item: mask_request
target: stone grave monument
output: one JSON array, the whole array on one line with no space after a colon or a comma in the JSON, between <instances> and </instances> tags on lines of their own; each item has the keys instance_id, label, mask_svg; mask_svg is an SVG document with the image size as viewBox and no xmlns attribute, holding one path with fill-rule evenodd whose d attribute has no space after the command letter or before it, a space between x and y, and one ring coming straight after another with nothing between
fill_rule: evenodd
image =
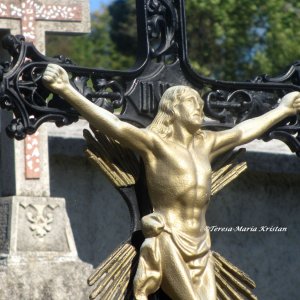
<instances>
[{"instance_id":1,"label":"stone grave monument","mask_svg":"<svg viewBox=\"0 0 300 300\"><path fill-rule=\"evenodd\" d=\"M68 288L62 274L70 273L69 285L71 286L71 281L78 282L80 286L76 294L84 293L81 287L86 285L84 273L91 267L79 261L68 216L66 212L65 199L51 197L49 179L48 138L46 125L42 127L23 141L12 140L7 137L3 126L1 126L0 159L1 180L0 195L0 299L68 299L75 291ZM77 0L73 1L45 1L23 0L21 1L2 1L0 5L0 33L2 37L6 34L22 34L26 40L35 44L41 53L45 53L45 31L67 34L74 33L87 33L90 29L90 18L88 1ZM5 123L13 117L9 112L1 112L1 125ZM7 58L7 53L2 49L0 53L2 62Z\"/></svg>"}]
</instances>

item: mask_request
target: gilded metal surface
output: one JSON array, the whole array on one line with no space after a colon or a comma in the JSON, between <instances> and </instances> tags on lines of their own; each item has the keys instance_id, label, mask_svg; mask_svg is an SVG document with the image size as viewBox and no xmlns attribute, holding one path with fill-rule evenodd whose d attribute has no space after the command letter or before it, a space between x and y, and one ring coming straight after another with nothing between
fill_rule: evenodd
<instances>
[{"instance_id":1,"label":"gilded metal surface","mask_svg":"<svg viewBox=\"0 0 300 300\"><path fill-rule=\"evenodd\" d=\"M250 279L248 275L241 271L236 267L234 266L219 254L213 251L214 260L215 264L216 278L224 288L223 292L225 293L226 289L228 290L231 295L237 299L247 299L256 300L257 298L250 289L255 288L255 283Z\"/></svg>"},{"instance_id":2,"label":"gilded metal surface","mask_svg":"<svg viewBox=\"0 0 300 300\"><path fill-rule=\"evenodd\" d=\"M94 137L92 135L88 130L84 130L83 134L88 146L86 153L89 159L99 167L113 184L117 187L124 187L134 185L138 176L139 170L139 163L137 159L133 153L127 149L122 148L118 142L108 137L97 130L93 129Z\"/></svg>"},{"instance_id":3,"label":"gilded metal surface","mask_svg":"<svg viewBox=\"0 0 300 300\"><path fill-rule=\"evenodd\" d=\"M94 299L99 296L103 300L120 299L124 299L129 280L131 274L132 266L132 262L136 254L136 250L132 245L128 244L124 244L119 247L105 262L98 267L88 280L88 285L93 285L97 282L98 283L96 287L90 296L90 299Z\"/></svg>"},{"instance_id":4,"label":"gilded metal surface","mask_svg":"<svg viewBox=\"0 0 300 300\"><path fill-rule=\"evenodd\" d=\"M215 194L236 178L244 171L246 170L247 166L246 162L243 162L236 165L230 164L227 165L218 170L217 172L213 173L212 179L211 196L215 195Z\"/></svg>"},{"instance_id":5,"label":"gilded metal surface","mask_svg":"<svg viewBox=\"0 0 300 300\"><path fill-rule=\"evenodd\" d=\"M43 78L46 87L58 94L72 105L91 125L123 146L137 152L144 162L148 191L154 212L143 217L142 222L145 239L140 249L139 261L134 281L134 295L136 300L145 300L160 288L173 300L183 299L188 300L217 300L217 286L221 287L223 292L233 299L242 299L240 293L222 277L226 275L232 282L238 283L222 266L227 264L216 262L210 249L210 236L206 226L205 217L211 194L212 180L211 164L215 158L239 145L244 144L262 135L274 124L300 111L300 92L288 93L281 101L278 107L259 117L244 121L231 129L218 132L214 132L200 129L203 119L203 101L197 92L190 87L182 86L171 87L163 94L156 117L146 129L141 129L120 120L114 115L90 102L70 85L68 75L61 67L51 64L46 69ZM222 186L239 171L228 167L232 171L224 181L217 184L215 190ZM114 275L109 274L104 283L109 285ZM116 268L112 274L119 274L122 269ZM94 294L104 288L102 282ZM125 258L132 257L126 251ZM237 284L239 290L247 291ZM242 170L244 165L236 167ZM215 272L215 267L219 267L219 271Z\"/></svg>"}]
</instances>

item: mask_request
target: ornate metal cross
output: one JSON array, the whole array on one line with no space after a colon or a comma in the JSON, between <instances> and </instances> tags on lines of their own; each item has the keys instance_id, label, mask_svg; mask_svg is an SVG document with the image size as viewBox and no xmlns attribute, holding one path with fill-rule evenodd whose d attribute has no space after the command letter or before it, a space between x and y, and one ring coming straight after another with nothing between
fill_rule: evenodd
<instances>
[{"instance_id":1,"label":"ornate metal cross","mask_svg":"<svg viewBox=\"0 0 300 300\"><path fill-rule=\"evenodd\" d=\"M273 78L264 75L247 82L232 82L208 79L193 71L189 63L186 39L184 0L139 0L136 5L137 11L139 50L135 66L127 71L105 70L100 68L94 69L75 66L71 60L63 57L50 58L43 55L29 42L23 36L9 36L2 42L12 57L11 63L3 63L0 69L0 107L13 111L15 116L7 128L7 134L17 139L22 139L35 132L42 123L53 121L59 126L67 125L78 120L78 113L57 95L50 92L42 85L41 77L48 63L58 63L71 74L71 81L75 88L92 102L113 112L116 108L121 108L120 118L141 127L149 125L157 110L157 106L163 92L172 85L188 85L200 91L204 88L208 92L204 95L206 115L217 121L216 123L207 123L205 127L214 129L228 128L245 119L260 115L277 105L277 99L289 92L300 89L300 67L299 63L290 66L287 72L281 76ZM140 216L151 212L150 203L147 199L145 182L139 179L125 177L125 182L119 181L113 176L119 191L127 202L132 218L132 236L129 243L123 244L116 252L126 253L119 259L136 256L135 249L139 249L142 239L139 224ZM291 150L300 155L300 130L299 117L293 117L282 122L267 133L263 138L268 139L277 138L287 143ZM101 142L106 139L102 152L107 154L119 153L119 145L97 132L97 139ZM90 285L103 278L101 272L109 273L100 268L90 279ZM108 291L102 288L102 282L91 295L91 299L97 298L100 293ZM120 273L120 282L129 271L132 265L128 264L124 274L115 269L114 272ZM217 257L218 261L217 268L228 263L221 258ZM126 164L135 160L134 155L130 160L125 159L120 163ZM110 284L110 275L103 280ZM88 135L87 140L93 141ZM160 299L167 299L156 295ZM117 170L122 175L122 170ZM114 293L113 288L109 293ZM108 144L112 148L106 148ZM244 169L242 165L237 167Z\"/></svg>"},{"instance_id":2,"label":"ornate metal cross","mask_svg":"<svg viewBox=\"0 0 300 300\"><path fill-rule=\"evenodd\" d=\"M0 72L0 107L14 111L15 118L7 128L7 134L17 139L23 139L28 134L33 134L42 123L52 121L59 126L68 125L78 119L78 113L68 106L56 95L51 93L45 89L41 81L42 74L47 64L53 62L61 65L71 74L74 86L91 101L112 111L117 108L122 108L120 118L140 126L146 126L154 116L161 95L168 86L180 84L189 85L200 91L204 87L209 91L204 95L206 115L219 122L205 125L214 129L230 127L239 122L248 118L260 115L277 105L277 99L288 92L295 90L300 90L300 67L299 63L292 64L286 73L280 76L272 78L264 75L247 82L234 82L214 80L202 76L194 71L189 63L186 38L184 0L145 0L136 2L139 48L136 65L131 69L127 71L105 70L100 68L94 69L75 66L70 59L62 57L52 58L44 56L30 43L21 36L8 36L3 42L4 47L8 50L13 59L11 63L3 63ZM264 138L268 140L275 138L282 140L289 146L292 151L300 155L299 119L296 117L285 121L273 128ZM89 87L87 83L90 78L93 86Z\"/></svg>"}]
</instances>

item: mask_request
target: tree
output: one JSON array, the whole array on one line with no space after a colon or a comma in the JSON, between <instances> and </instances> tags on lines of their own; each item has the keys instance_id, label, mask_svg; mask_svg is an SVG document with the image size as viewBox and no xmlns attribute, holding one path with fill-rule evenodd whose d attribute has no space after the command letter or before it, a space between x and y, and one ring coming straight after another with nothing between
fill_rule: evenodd
<instances>
[{"instance_id":1,"label":"tree","mask_svg":"<svg viewBox=\"0 0 300 300\"><path fill-rule=\"evenodd\" d=\"M126 54L131 56L135 54L137 47L137 34L136 17L135 0L116 0L108 7L111 18L110 36L112 40L115 44L119 52Z\"/></svg>"},{"instance_id":2,"label":"tree","mask_svg":"<svg viewBox=\"0 0 300 300\"><path fill-rule=\"evenodd\" d=\"M95 12L91 14L91 33L79 36L69 36L55 35L51 34L47 35L47 47L46 52L48 56L53 56L62 54L67 57L71 58L76 64L87 67L96 67L110 69L124 69L128 68L134 64L134 53L130 54L127 54L117 49L117 45L112 39L110 35L111 31L111 22L112 18L107 7L103 7L101 11Z\"/></svg>"},{"instance_id":3,"label":"tree","mask_svg":"<svg viewBox=\"0 0 300 300\"><path fill-rule=\"evenodd\" d=\"M275 75L282 71L287 65L300 58L300 4L299 0L213 0L186 0L187 25L189 56L193 67L203 75L226 80L246 80L263 73ZM71 40L65 38L60 42L55 44L55 49L64 51L68 48L74 50L70 55L78 64L86 66L100 66L105 68L122 69L130 67L134 63L137 45L135 18L135 0L115 0L107 7L103 7L101 11L92 14L92 33L85 37L76 37Z\"/></svg>"},{"instance_id":4,"label":"tree","mask_svg":"<svg viewBox=\"0 0 300 300\"><path fill-rule=\"evenodd\" d=\"M188 34L191 59L198 70L206 75L224 79L245 80L261 73L277 74L290 63L300 57L300 48L298 47L300 40L299 30L300 2L296 0L270 0L266 1L260 0L213 0L207 1L187 0Z\"/></svg>"}]
</instances>

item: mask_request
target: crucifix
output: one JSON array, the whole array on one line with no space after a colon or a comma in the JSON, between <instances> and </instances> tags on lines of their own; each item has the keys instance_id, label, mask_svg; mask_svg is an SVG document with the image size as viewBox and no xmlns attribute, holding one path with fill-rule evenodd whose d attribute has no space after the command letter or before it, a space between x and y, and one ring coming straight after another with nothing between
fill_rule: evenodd
<instances>
[{"instance_id":1,"label":"crucifix","mask_svg":"<svg viewBox=\"0 0 300 300\"><path fill-rule=\"evenodd\" d=\"M181 85L192 87L192 99L197 98L197 92L205 87L209 90L204 96L204 111L210 117L220 122L203 124L203 129L227 129L248 119L259 116L277 106L277 100L290 92L299 91L299 64L291 65L288 72L281 77L271 78L267 76L260 76L248 82L230 82L208 79L194 72L189 64L186 45L184 2L163 0L159 1L137 1L138 32L140 45L136 67L128 71L118 71L86 68L74 66L71 61L63 58L52 58L42 57L33 46L24 42L23 37L10 37L4 42L12 56L19 59L8 68L3 68L3 82L8 83L21 76L27 80L18 80L14 85L5 84L2 88L2 106L15 112L16 117L7 128L8 135L20 139L33 132L45 121L53 121L61 127L77 120L79 107L71 108L61 99L67 96L55 89L46 90L42 84L42 77L46 66L50 63L58 64L71 75L71 85L76 92L95 104L112 112L117 108L122 108L120 119L140 127L148 126L156 114L161 97L171 87ZM147 233L152 234L153 226L147 225L157 220L158 228L162 222L159 215L144 221L143 237L141 230L139 219L154 212L146 192L147 186L143 179L145 170L142 166L139 172L130 172L129 169L138 169L135 156L130 154L122 159L117 155L124 152L120 147L118 139L112 139L97 128L93 130L95 139L86 131L85 135L89 145L89 155L103 170L119 190L128 204L132 217L132 236L113 253L90 278L89 284L99 283L91 295L91 299L98 297L102 299L123 299L130 296L132 291L131 284L140 246ZM222 299L240 299L240 292L247 295L248 299L256 299L250 290L254 285L252 280L218 254L214 255L218 297ZM287 143L291 150L299 154L299 121L297 115L287 116L280 120L280 124L264 132L263 139L279 138ZM238 165L232 171L228 165L213 174L215 184L211 193L215 192L237 173L243 171L243 165ZM159 292L152 296L164 300L167 296ZM92 89L86 85L90 78L93 84ZM231 284L226 281L225 277L230 278ZM51 101L45 101L51 95Z\"/></svg>"}]
</instances>

